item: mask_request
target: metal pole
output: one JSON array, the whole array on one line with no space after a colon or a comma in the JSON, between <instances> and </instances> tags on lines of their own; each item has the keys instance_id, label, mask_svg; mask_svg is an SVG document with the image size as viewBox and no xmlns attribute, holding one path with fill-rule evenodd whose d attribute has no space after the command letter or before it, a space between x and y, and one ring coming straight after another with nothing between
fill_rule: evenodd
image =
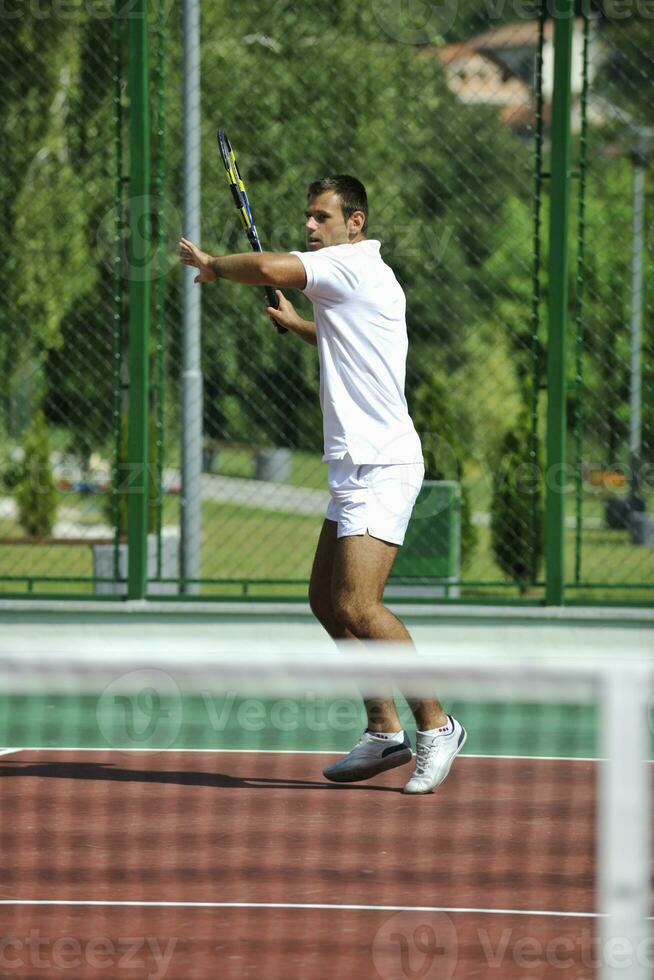
<instances>
[{"instance_id":1,"label":"metal pole","mask_svg":"<svg viewBox=\"0 0 654 980\"><path fill-rule=\"evenodd\" d=\"M123 367L123 226L123 119L122 86L123 65L122 52L122 25L120 15L120 0L115 0L114 13L113 56L114 78L114 148L115 170L114 197L114 297L113 318L114 322L113 369L114 405L113 410L114 432L114 456L112 482L112 516L114 532L112 575L115 582L120 578L120 537L127 532L126 526L121 527L121 510L120 487L122 476L121 469L122 433L123 391L122 387Z\"/></svg>"},{"instance_id":2,"label":"metal pole","mask_svg":"<svg viewBox=\"0 0 654 980\"><path fill-rule=\"evenodd\" d=\"M143 598L147 590L148 474L148 372L151 271L149 106L148 85L148 0L135 0L131 7L129 17L130 175L129 193L130 227L128 254L128 274L130 278L129 353L128 512L128 598L133 599Z\"/></svg>"},{"instance_id":3,"label":"metal pole","mask_svg":"<svg viewBox=\"0 0 654 980\"><path fill-rule=\"evenodd\" d=\"M581 127L579 143L579 171L577 221L577 255L574 304L575 316L575 388L574 407L575 473L575 514L574 583L581 584L583 548L583 469L582 462L584 443L584 347L585 343L584 328L584 299L586 263L586 186L588 147L588 115L590 28L590 0L582 0L583 34L581 112Z\"/></svg>"},{"instance_id":4,"label":"metal pole","mask_svg":"<svg viewBox=\"0 0 654 980\"><path fill-rule=\"evenodd\" d=\"M186 267L184 271L183 330L181 485L180 507L182 592L198 593L198 584L186 584L183 580L199 578L201 573L201 499L203 402L201 364L201 289L193 283L194 271ZM184 205L183 224L185 237L195 242L201 242L200 172L201 160L200 92L200 0L182 0L184 60L183 113L184 121Z\"/></svg>"},{"instance_id":5,"label":"metal pole","mask_svg":"<svg viewBox=\"0 0 654 980\"><path fill-rule=\"evenodd\" d=\"M530 404L531 421L529 455L530 464L536 473L539 465L539 399L541 383L540 373L542 273L542 212L544 123L543 62L547 8L546 0L541 0L538 25L538 44L535 75L536 107L534 150L532 231L533 250L531 312L530 316L532 385ZM541 483L534 481L530 499L530 523L529 546L531 553L528 576L532 582L537 578L542 542L539 538L541 531L538 511L541 505Z\"/></svg>"},{"instance_id":6,"label":"metal pole","mask_svg":"<svg viewBox=\"0 0 654 980\"><path fill-rule=\"evenodd\" d=\"M564 599L564 550L566 459L566 379L565 374L568 289L568 238L570 183L570 140L571 72L574 0L554 0L555 33L554 74L552 103L550 219L549 224L549 274L547 384L548 394L547 429L546 512L546 603L560 606Z\"/></svg>"},{"instance_id":7,"label":"metal pole","mask_svg":"<svg viewBox=\"0 0 654 980\"><path fill-rule=\"evenodd\" d=\"M167 252L166 241L166 197L165 193L166 175L166 155L165 151L166 123L166 0L157 0L156 130L157 138L156 156L157 236L156 244L157 260L157 273L155 293L154 324L156 339L156 383L153 387L156 403L155 467L156 471L156 565L154 576L150 572L150 578L161 579L163 571L163 512L164 508L165 404L166 381L165 376L165 316Z\"/></svg>"},{"instance_id":8,"label":"metal pole","mask_svg":"<svg viewBox=\"0 0 654 980\"><path fill-rule=\"evenodd\" d=\"M630 389L630 429L629 448L630 470L630 510L641 510L639 494L641 442L641 408L642 386L641 353L643 269L644 228L645 210L644 192L645 178L645 160L637 145L632 157L634 166L633 179L632 253L631 272Z\"/></svg>"},{"instance_id":9,"label":"metal pole","mask_svg":"<svg viewBox=\"0 0 654 980\"><path fill-rule=\"evenodd\" d=\"M634 664L622 662L611 666L602 675L599 734L601 762L598 767L598 832L597 836L599 924L601 958L598 973L601 980L651 980L652 930L646 919L651 913L650 871L652 854L651 821L652 816L649 763L651 735L648 726L648 712L652 686L652 670Z\"/></svg>"}]
</instances>

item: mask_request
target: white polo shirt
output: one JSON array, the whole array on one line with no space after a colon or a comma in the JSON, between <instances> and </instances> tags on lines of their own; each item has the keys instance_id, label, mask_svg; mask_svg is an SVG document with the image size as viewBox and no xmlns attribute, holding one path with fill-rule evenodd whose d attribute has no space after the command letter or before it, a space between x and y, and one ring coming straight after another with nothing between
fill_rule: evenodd
<instances>
[{"instance_id":1,"label":"white polo shirt","mask_svg":"<svg viewBox=\"0 0 654 980\"><path fill-rule=\"evenodd\" d=\"M342 458L349 454L355 465L408 463L422 461L420 440L409 415L404 390L408 343L405 295L392 270L381 258L379 240L366 240L356 243L325 247L314 252L293 252L303 263L307 278L305 293L313 303L320 368L320 398L323 415L324 443L324 461Z\"/></svg>"}]
</instances>

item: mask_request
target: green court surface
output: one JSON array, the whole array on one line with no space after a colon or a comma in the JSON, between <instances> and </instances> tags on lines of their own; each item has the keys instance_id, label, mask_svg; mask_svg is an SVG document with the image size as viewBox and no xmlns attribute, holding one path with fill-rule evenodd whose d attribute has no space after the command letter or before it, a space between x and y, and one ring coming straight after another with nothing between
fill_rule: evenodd
<instances>
[{"instance_id":1,"label":"green court surface","mask_svg":"<svg viewBox=\"0 0 654 980\"><path fill-rule=\"evenodd\" d=\"M116 677L141 670L138 685L126 695L118 682L74 694L56 693L46 681L28 694L0 695L0 744L8 748L53 747L123 750L247 750L329 752L349 751L365 725L361 700L355 697L328 698L304 689L282 697L222 688L205 664L214 651L243 652L252 644L269 643L277 652L294 646L314 657L332 649L332 642L305 610L268 607L236 612L230 607L188 611L188 607L123 604L110 609L96 605L18 603L0 607L0 657L36 656L55 666L72 653L90 667L116 659ZM543 657L587 656L616 659L654 656L654 623L648 610L533 611L520 614L514 610L414 611L399 608L420 652L438 659L439 651L464 658L472 649L483 655L509 651L537 663ZM465 696L465 678L435 690L446 708L468 729L467 754L542 757L592 758L597 757L595 707L561 696L561 703L508 695L501 700ZM198 653L204 657L205 670L192 684L176 677L176 664L187 665ZM415 727L406 702L398 696L401 721L412 735Z\"/></svg>"},{"instance_id":2,"label":"green court surface","mask_svg":"<svg viewBox=\"0 0 654 980\"><path fill-rule=\"evenodd\" d=\"M221 695L209 687L199 696L175 698L152 697L152 689L143 689L139 696L108 695L72 697L46 695L13 697L0 696L0 745L17 748L74 748L124 750L190 749L195 750L246 750L332 752L349 751L366 725L362 706L353 699L309 697L303 699L238 697L232 691ZM547 757L595 758L595 712L588 706L464 702L443 698L446 709L460 720L468 732L465 754ZM416 730L406 703L400 709L401 720L411 735Z\"/></svg>"}]
</instances>

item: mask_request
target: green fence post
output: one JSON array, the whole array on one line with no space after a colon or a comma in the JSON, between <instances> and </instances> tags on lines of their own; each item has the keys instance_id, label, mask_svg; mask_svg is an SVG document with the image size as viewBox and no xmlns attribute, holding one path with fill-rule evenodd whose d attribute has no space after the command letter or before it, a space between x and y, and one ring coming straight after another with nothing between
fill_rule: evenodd
<instances>
[{"instance_id":1,"label":"green fence post","mask_svg":"<svg viewBox=\"0 0 654 980\"><path fill-rule=\"evenodd\" d=\"M151 271L149 105L148 96L148 0L136 0L130 6L129 15L130 174L130 218L128 260L130 280L129 353L129 422L128 445L129 476L128 497L128 598L135 599L143 597L147 589L148 476L148 367Z\"/></svg>"},{"instance_id":2,"label":"green fence post","mask_svg":"<svg viewBox=\"0 0 654 980\"><path fill-rule=\"evenodd\" d=\"M572 44L574 21L574 0L554 0L555 33L554 76L552 103L550 219L549 228L549 281L547 375L548 404L547 415L546 519L545 527L546 573L546 604L561 605L564 600L565 573L564 568L565 495L566 473L566 336L568 313L568 239L570 184L570 137Z\"/></svg>"}]
</instances>

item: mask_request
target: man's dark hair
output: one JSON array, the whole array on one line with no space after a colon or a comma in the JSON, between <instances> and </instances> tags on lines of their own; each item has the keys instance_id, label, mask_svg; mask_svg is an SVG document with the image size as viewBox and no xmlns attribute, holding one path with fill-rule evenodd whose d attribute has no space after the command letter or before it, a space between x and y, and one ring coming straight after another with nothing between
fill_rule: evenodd
<instances>
[{"instance_id":1,"label":"man's dark hair","mask_svg":"<svg viewBox=\"0 0 654 980\"><path fill-rule=\"evenodd\" d=\"M362 231L366 235L368 224L368 204L365 186L357 178L347 175L335 175L316 180L309 185L308 192L309 199L327 191L335 191L339 197L344 220L347 221L355 211L361 211L366 215Z\"/></svg>"}]
</instances>

